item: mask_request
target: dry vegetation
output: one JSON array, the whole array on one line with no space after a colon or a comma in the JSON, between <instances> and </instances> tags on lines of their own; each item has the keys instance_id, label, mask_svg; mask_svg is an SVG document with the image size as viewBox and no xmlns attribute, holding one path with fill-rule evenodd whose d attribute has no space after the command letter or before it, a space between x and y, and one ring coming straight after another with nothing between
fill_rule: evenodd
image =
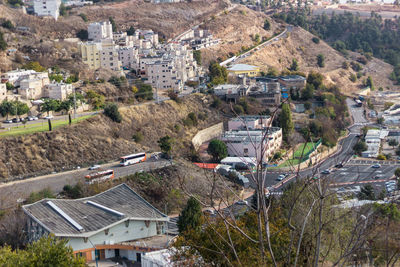
<instances>
[{"instance_id":1,"label":"dry vegetation","mask_svg":"<svg viewBox=\"0 0 400 267\"><path fill-rule=\"evenodd\" d=\"M75 166L81 166L96 162L113 160L124 154L145 150L150 151L160 151L157 142L160 137L168 135L175 139L174 151L176 155L186 156L190 149L191 139L198 130L205 128L222 120L222 116L210 107L207 98L198 95L194 95L184 99L182 103L178 104L172 101L167 101L161 104L148 104L120 109L123 116L123 122L119 124L114 122L102 115L97 116L79 124L49 132L15 137L3 138L0 143L0 150L5 152L0 155L0 178L7 177L7 167L11 176L19 176L46 173L64 168L69 169ZM191 111L198 116L198 126L185 126L183 121ZM132 139L133 135L139 132L143 135L142 141L137 143Z\"/></svg>"}]
</instances>

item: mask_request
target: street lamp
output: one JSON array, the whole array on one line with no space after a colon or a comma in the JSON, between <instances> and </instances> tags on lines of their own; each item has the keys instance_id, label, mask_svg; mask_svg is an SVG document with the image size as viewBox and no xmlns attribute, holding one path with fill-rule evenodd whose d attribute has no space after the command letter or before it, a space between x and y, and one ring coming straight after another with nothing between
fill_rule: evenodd
<instances>
[{"instance_id":1,"label":"street lamp","mask_svg":"<svg viewBox=\"0 0 400 267\"><path fill-rule=\"evenodd\" d=\"M89 237L88 236L88 240L95 250L95 257L96 267L98 267L98 259L96 253L97 250L95 245L91 242Z\"/></svg>"}]
</instances>

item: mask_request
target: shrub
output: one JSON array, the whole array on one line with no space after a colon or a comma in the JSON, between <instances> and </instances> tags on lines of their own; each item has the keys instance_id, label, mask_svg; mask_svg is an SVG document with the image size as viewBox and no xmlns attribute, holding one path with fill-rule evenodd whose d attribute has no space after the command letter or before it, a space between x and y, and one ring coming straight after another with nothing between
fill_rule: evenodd
<instances>
[{"instance_id":1,"label":"shrub","mask_svg":"<svg viewBox=\"0 0 400 267\"><path fill-rule=\"evenodd\" d=\"M312 40L314 43L319 44L320 43L320 39L316 37L313 37Z\"/></svg>"},{"instance_id":2,"label":"shrub","mask_svg":"<svg viewBox=\"0 0 400 267\"><path fill-rule=\"evenodd\" d=\"M104 115L105 115L115 122L119 123L122 122L122 117L118 109L118 108L117 104L113 103L108 103L104 109Z\"/></svg>"},{"instance_id":3,"label":"shrub","mask_svg":"<svg viewBox=\"0 0 400 267\"><path fill-rule=\"evenodd\" d=\"M377 156L377 159L380 160L386 160L387 159L385 155L380 154L380 155Z\"/></svg>"},{"instance_id":4,"label":"shrub","mask_svg":"<svg viewBox=\"0 0 400 267\"><path fill-rule=\"evenodd\" d=\"M88 40L88 31L84 29L81 30L76 33L76 37L83 41Z\"/></svg>"},{"instance_id":5,"label":"shrub","mask_svg":"<svg viewBox=\"0 0 400 267\"><path fill-rule=\"evenodd\" d=\"M233 108L233 109L236 114L243 114L244 112L244 110L242 106L240 105L235 105Z\"/></svg>"},{"instance_id":6,"label":"shrub","mask_svg":"<svg viewBox=\"0 0 400 267\"><path fill-rule=\"evenodd\" d=\"M6 20L0 25L4 28L6 28L11 30L15 28L14 27L13 23L9 20Z\"/></svg>"},{"instance_id":7,"label":"shrub","mask_svg":"<svg viewBox=\"0 0 400 267\"><path fill-rule=\"evenodd\" d=\"M86 14L82 13L78 15L82 18L82 19L84 22L88 22L88 18L87 18Z\"/></svg>"},{"instance_id":8,"label":"shrub","mask_svg":"<svg viewBox=\"0 0 400 267\"><path fill-rule=\"evenodd\" d=\"M211 107L215 108L219 108L220 107L222 102L218 97L214 97L214 99L211 105Z\"/></svg>"},{"instance_id":9,"label":"shrub","mask_svg":"<svg viewBox=\"0 0 400 267\"><path fill-rule=\"evenodd\" d=\"M132 138L136 143L140 143L143 139L144 137L142 133L140 132L136 132L132 137Z\"/></svg>"}]
</instances>

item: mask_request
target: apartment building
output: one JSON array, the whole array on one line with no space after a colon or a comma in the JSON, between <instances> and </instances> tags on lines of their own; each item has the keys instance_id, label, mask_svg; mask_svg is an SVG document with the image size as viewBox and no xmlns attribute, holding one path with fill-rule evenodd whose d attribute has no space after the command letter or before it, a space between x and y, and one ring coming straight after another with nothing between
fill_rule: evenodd
<instances>
[{"instance_id":1,"label":"apartment building","mask_svg":"<svg viewBox=\"0 0 400 267\"><path fill-rule=\"evenodd\" d=\"M105 21L103 22L96 22L89 24L88 29L88 36L89 40L95 41L98 42L102 40L103 39L113 39L113 35L112 26L110 22L109 21Z\"/></svg>"},{"instance_id":2,"label":"apartment building","mask_svg":"<svg viewBox=\"0 0 400 267\"><path fill-rule=\"evenodd\" d=\"M101 66L102 68L109 69L116 71L120 70L121 68L121 63L119 60L119 55L118 50L119 52L119 46L114 43L112 39L103 39L101 42L100 60Z\"/></svg>"},{"instance_id":3,"label":"apartment building","mask_svg":"<svg viewBox=\"0 0 400 267\"><path fill-rule=\"evenodd\" d=\"M183 85L182 80L178 79L177 76L178 74L173 62L170 58L169 60L156 61L156 62L150 64L146 64L146 73L148 78L147 82L152 85L152 87L160 89L167 89L165 90L172 89L178 91L183 90Z\"/></svg>"},{"instance_id":4,"label":"apartment building","mask_svg":"<svg viewBox=\"0 0 400 267\"><path fill-rule=\"evenodd\" d=\"M91 69L95 70L100 68L101 67L100 54L102 49L101 44L102 43L94 42L80 42L78 45L78 49L80 50L82 59L82 62L86 64Z\"/></svg>"},{"instance_id":5,"label":"apartment building","mask_svg":"<svg viewBox=\"0 0 400 267\"><path fill-rule=\"evenodd\" d=\"M138 50L134 47L123 47L118 50L118 57L122 67L124 68L137 69L139 68L139 59Z\"/></svg>"},{"instance_id":6,"label":"apartment building","mask_svg":"<svg viewBox=\"0 0 400 267\"><path fill-rule=\"evenodd\" d=\"M282 76L278 77L278 81L281 85L287 89L293 89L300 90L306 87L306 78L302 76L298 75L289 75L287 76Z\"/></svg>"},{"instance_id":7,"label":"apartment building","mask_svg":"<svg viewBox=\"0 0 400 267\"><path fill-rule=\"evenodd\" d=\"M2 74L1 77L1 83L5 83L8 82L14 86L17 87L19 86L19 82L23 79L22 78L27 76L28 75L36 73L34 70L28 70L20 69L16 69Z\"/></svg>"},{"instance_id":8,"label":"apartment building","mask_svg":"<svg viewBox=\"0 0 400 267\"><path fill-rule=\"evenodd\" d=\"M0 83L0 102L1 102L6 99L7 99L7 88L5 83Z\"/></svg>"},{"instance_id":9,"label":"apartment building","mask_svg":"<svg viewBox=\"0 0 400 267\"><path fill-rule=\"evenodd\" d=\"M227 145L228 155L234 157L255 157L258 159L262 158L263 162L267 162L269 158L273 156L280 148L282 143L282 132L281 128L275 127L270 127L270 128L259 130L237 130L227 131L222 135L221 140Z\"/></svg>"},{"instance_id":10,"label":"apartment building","mask_svg":"<svg viewBox=\"0 0 400 267\"><path fill-rule=\"evenodd\" d=\"M63 100L67 99L68 96L73 93L74 88L73 88L72 84L60 83L50 83L52 84L48 84L45 90L45 97L47 97L53 99Z\"/></svg>"},{"instance_id":11,"label":"apartment building","mask_svg":"<svg viewBox=\"0 0 400 267\"><path fill-rule=\"evenodd\" d=\"M258 129L260 130L268 127L271 126L271 117L266 115L249 115L247 116L240 116L229 120L228 123L228 131L232 131L247 130L247 129L252 130Z\"/></svg>"},{"instance_id":12,"label":"apartment building","mask_svg":"<svg viewBox=\"0 0 400 267\"><path fill-rule=\"evenodd\" d=\"M132 261L140 262L144 253L165 249L168 245L170 239L166 233L167 223L170 218L155 208L124 183L96 195L81 199L43 199L37 202L22 207L27 219L27 237L29 242L35 241L42 237L51 233L60 238L68 240L67 245L73 249L74 254L79 255L88 261L101 260L116 257L124 257Z\"/></svg>"},{"instance_id":13,"label":"apartment building","mask_svg":"<svg viewBox=\"0 0 400 267\"><path fill-rule=\"evenodd\" d=\"M61 4L61 0L33 0L33 6L34 12L37 16L48 17L52 17L56 20L58 19L59 15L59 9Z\"/></svg>"},{"instance_id":14,"label":"apartment building","mask_svg":"<svg viewBox=\"0 0 400 267\"><path fill-rule=\"evenodd\" d=\"M18 89L18 93L22 98L27 100L40 98L44 96L44 90L43 92L44 87L51 83L50 82L47 71L42 73L36 73L25 76L23 80L20 81L20 86Z\"/></svg>"}]
</instances>

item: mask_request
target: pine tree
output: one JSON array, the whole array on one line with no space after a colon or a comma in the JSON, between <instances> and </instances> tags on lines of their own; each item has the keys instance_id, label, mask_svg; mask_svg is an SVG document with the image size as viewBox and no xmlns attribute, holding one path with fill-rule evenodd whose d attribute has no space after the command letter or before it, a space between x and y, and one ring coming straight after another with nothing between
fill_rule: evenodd
<instances>
[{"instance_id":1,"label":"pine tree","mask_svg":"<svg viewBox=\"0 0 400 267\"><path fill-rule=\"evenodd\" d=\"M185 208L184 208L179 216L177 224L180 235L181 234L189 230L194 230L196 231L200 230L201 226L202 216L201 206L199 202L193 197L190 197L187 203Z\"/></svg>"},{"instance_id":2,"label":"pine tree","mask_svg":"<svg viewBox=\"0 0 400 267\"><path fill-rule=\"evenodd\" d=\"M290 135L294 128L294 125L293 125L291 112L289 104L285 103L283 104L282 105L282 110L280 114L280 118L279 120L281 125L283 137L286 141L288 140L288 136Z\"/></svg>"}]
</instances>

